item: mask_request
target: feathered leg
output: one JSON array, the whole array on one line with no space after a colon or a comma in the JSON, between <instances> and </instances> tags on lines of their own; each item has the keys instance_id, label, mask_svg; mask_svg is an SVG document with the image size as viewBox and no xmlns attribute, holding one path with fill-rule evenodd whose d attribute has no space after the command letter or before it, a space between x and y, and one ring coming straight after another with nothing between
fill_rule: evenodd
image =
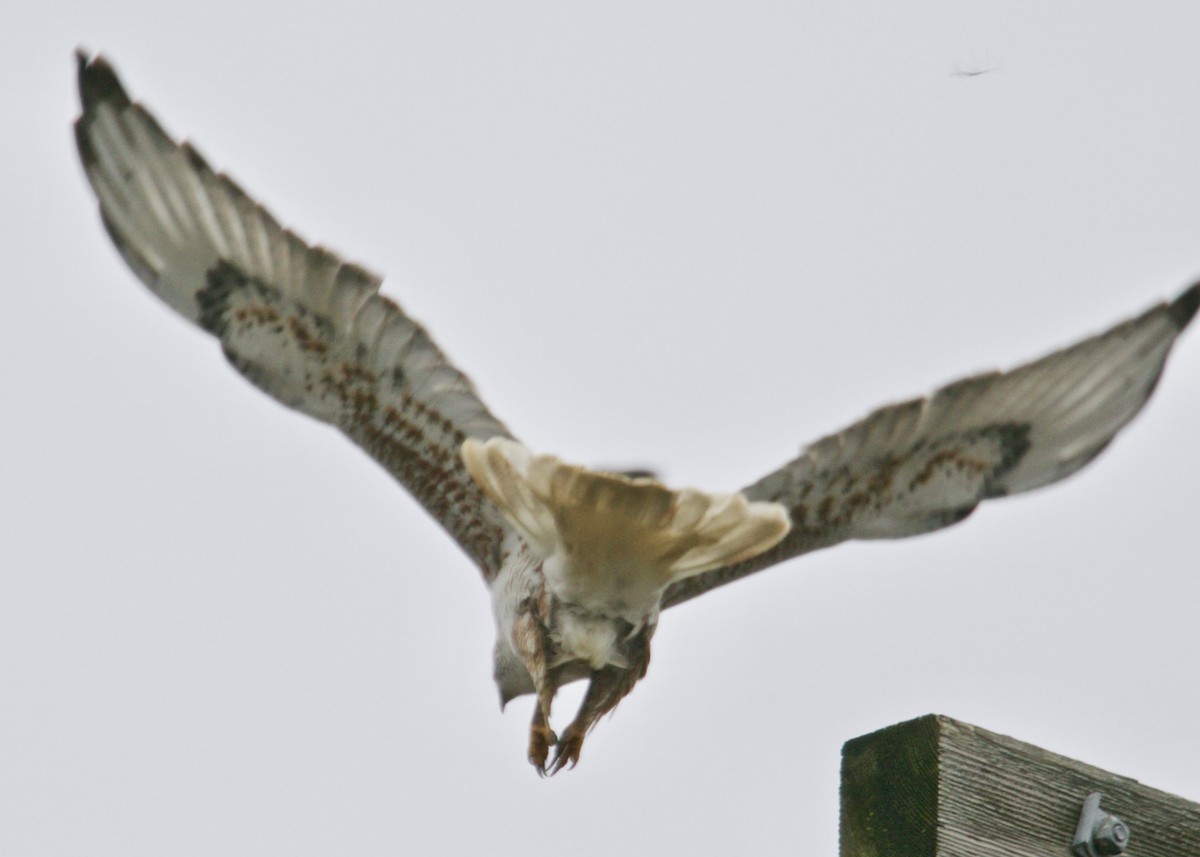
<instances>
[{"instance_id":1,"label":"feathered leg","mask_svg":"<svg viewBox=\"0 0 1200 857\"><path fill-rule=\"evenodd\" d=\"M555 745L558 740L557 736L548 724L548 712L549 702L543 703L541 691L539 694L539 703L535 708L530 727L530 735L528 753L529 762L537 769L539 775L544 775L546 771L546 764L550 747Z\"/></svg>"},{"instance_id":2,"label":"feathered leg","mask_svg":"<svg viewBox=\"0 0 1200 857\"><path fill-rule=\"evenodd\" d=\"M537 701L530 727L528 758L542 776L545 772L549 748L557 743L558 738L549 725L552 702L557 689L557 685L547 665L547 637L544 625L529 611L520 616L514 624L512 637L513 643L529 674L537 695Z\"/></svg>"},{"instance_id":3,"label":"feathered leg","mask_svg":"<svg viewBox=\"0 0 1200 857\"><path fill-rule=\"evenodd\" d=\"M650 638L653 632L653 626L644 627L630 642L627 654L630 665L626 668L607 666L592 673L588 689L575 719L566 729L556 745L554 757L547 772L552 775L566 767L573 767L578 762L584 738L603 715L613 710L616 706L646 674L650 656Z\"/></svg>"}]
</instances>

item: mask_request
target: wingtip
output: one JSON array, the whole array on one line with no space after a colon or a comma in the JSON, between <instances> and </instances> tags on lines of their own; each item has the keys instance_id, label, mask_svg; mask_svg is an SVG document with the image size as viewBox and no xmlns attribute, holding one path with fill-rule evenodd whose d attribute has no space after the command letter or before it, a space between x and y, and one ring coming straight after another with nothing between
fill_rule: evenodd
<instances>
[{"instance_id":1,"label":"wingtip","mask_svg":"<svg viewBox=\"0 0 1200 857\"><path fill-rule=\"evenodd\" d=\"M128 106L131 102L113 68L102 55L89 56L85 49L79 48L76 52L80 97L85 114L95 109L97 105L108 102L120 107Z\"/></svg>"},{"instance_id":2,"label":"wingtip","mask_svg":"<svg viewBox=\"0 0 1200 857\"><path fill-rule=\"evenodd\" d=\"M1192 320L1200 309L1200 282L1196 282L1170 304L1169 309L1172 320L1180 330L1186 327Z\"/></svg>"}]
</instances>

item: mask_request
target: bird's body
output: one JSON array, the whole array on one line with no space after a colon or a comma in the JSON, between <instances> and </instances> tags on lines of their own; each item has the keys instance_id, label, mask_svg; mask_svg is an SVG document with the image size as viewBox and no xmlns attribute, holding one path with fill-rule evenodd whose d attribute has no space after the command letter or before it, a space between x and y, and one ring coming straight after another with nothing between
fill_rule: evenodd
<instances>
[{"instance_id":1,"label":"bird's body","mask_svg":"<svg viewBox=\"0 0 1200 857\"><path fill-rule=\"evenodd\" d=\"M713 495L693 490L673 491L653 479L600 473L563 463L553 456L532 456L523 446L504 437L482 442L465 440L462 453L467 470L491 502L505 515L521 539L506 552L506 560L491 585L498 629L497 659L507 661L504 676L516 675L520 692L531 690L539 697L529 756L543 770L550 744L559 744L552 770L577 759L583 737L601 715L612 708L647 671L650 645L666 588L687 578L755 556L781 541L790 527L785 508L773 502L748 502L741 494ZM560 742L548 729L551 704L557 688L583 670L592 679L579 714ZM502 703L509 694L498 670Z\"/></svg>"},{"instance_id":2,"label":"bird's body","mask_svg":"<svg viewBox=\"0 0 1200 857\"><path fill-rule=\"evenodd\" d=\"M1148 400L1175 339L1200 308L1200 284L1112 329L1008 372L968 377L921 398L881 408L857 423L805 447L800 456L736 493L671 489L651 477L601 473L527 451L481 401L469 379L449 361L424 329L379 292L380 278L285 229L226 176L212 170L191 146L168 137L148 111L130 100L106 61L79 56L82 115L76 125L77 146L108 232L131 269L169 306L219 340L229 363L276 400L339 428L408 489L479 567L490 590L497 630L493 665L502 703L522 694L537 695L528 753L540 773L576 762L586 732L645 675L661 610L800 554L851 539L897 538L933 531L965 519L981 501L1037 488L1068 476L1096 457ZM559 686L582 678L589 682L580 711L560 737L550 727L550 707Z\"/></svg>"}]
</instances>

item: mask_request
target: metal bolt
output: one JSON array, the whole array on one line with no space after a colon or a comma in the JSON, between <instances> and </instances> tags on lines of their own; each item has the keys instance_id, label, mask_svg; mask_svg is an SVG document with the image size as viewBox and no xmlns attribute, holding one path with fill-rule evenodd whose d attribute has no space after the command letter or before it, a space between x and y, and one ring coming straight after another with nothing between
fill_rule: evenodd
<instances>
[{"instance_id":1,"label":"metal bolt","mask_svg":"<svg viewBox=\"0 0 1200 857\"><path fill-rule=\"evenodd\" d=\"M1095 827L1092 834L1094 850L1099 854L1108 856L1120 854L1127 848L1130 835L1128 827L1116 817L1112 815L1106 815Z\"/></svg>"},{"instance_id":2,"label":"metal bolt","mask_svg":"<svg viewBox=\"0 0 1200 857\"><path fill-rule=\"evenodd\" d=\"M1079 857L1114 857L1124 852L1128 846L1131 834L1128 826L1115 816L1104 812L1099 805L1102 797L1101 793L1091 793L1084 802L1083 808L1072 846L1073 853Z\"/></svg>"}]
</instances>

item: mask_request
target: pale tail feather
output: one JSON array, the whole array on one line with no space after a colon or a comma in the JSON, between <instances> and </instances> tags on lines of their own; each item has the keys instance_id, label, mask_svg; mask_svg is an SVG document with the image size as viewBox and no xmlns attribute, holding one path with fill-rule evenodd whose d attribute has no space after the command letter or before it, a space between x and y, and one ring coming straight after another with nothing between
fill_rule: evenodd
<instances>
[{"instance_id":1,"label":"pale tail feather","mask_svg":"<svg viewBox=\"0 0 1200 857\"><path fill-rule=\"evenodd\" d=\"M657 481L597 472L565 463L550 455L533 456L524 446L502 437L482 443L467 439L461 453L472 478L541 556L563 555L580 573L594 573L609 569L627 572L632 568L657 579L646 583L664 585L720 566L748 559L777 544L791 527L785 509L774 502L750 502L741 494L710 494L692 489L672 490Z\"/></svg>"}]
</instances>

